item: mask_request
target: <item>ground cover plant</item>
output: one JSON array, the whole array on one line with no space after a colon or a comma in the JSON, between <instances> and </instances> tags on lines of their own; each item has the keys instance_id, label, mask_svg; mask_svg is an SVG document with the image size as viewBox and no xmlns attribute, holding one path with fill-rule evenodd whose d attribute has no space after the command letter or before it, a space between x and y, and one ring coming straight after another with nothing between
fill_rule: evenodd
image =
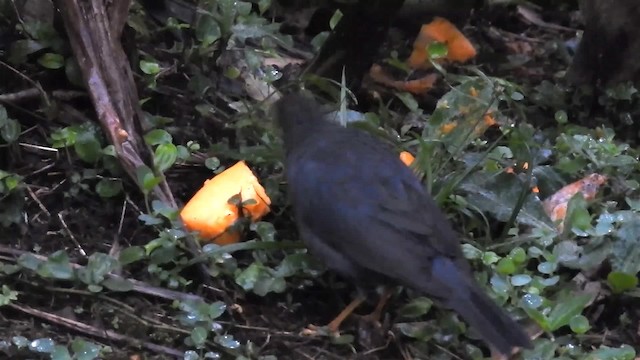
<instances>
[{"instance_id":1,"label":"ground cover plant","mask_svg":"<svg viewBox=\"0 0 640 360\"><path fill-rule=\"evenodd\" d=\"M198 1L197 14L171 13L149 1L134 2L126 12L122 45L132 70L130 81L140 103L140 126L110 129L102 121L109 97L92 97L96 82L87 85L86 63L101 57L77 59L79 38L69 21L74 15L61 2L0 0L0 294L0 353L8 358L103 359L483 359L491 355L459 317L410 290L398 288L387 306L381 328L368 328L352 315L338 336L306 336L300 332L309 324L325 324L356 294L353 285L328 270L305 249L295 229L283 175L281 138L269 111L271 92L297 85L299 63L313 59L343 14L311 3L289 8L286 1ZM379 135L415 157L410 164L460 234L465 255L488 294L527 327L535 346L513 356L522 359L636 359L638 350L640 227L638 129L633 120L638 111L638 93L631 81L598 92L566 83L564 76L570 64L578 21L578 4L525 4L508 2L480 6L458 27L476 47L478 55L466 63L443 64L451 49L437 42L426 49L431 74L438 75L429 91L413 92L416 71L405 65L417 33L397 32L393 24L374 60L395 79L366 77L357 91L348 82L306 77L303 86L333 102L339 120ZM257 221L238 219L239 241L223 245L199 240L198 235L185 229L178 213L205 181L240 161L246 162L270 198L270 212ZM140 139L131 150L113 142L119 136ZM120 109L128 95L114 90L114 108ZM228 201L235 207L252 206L252 200L233 197ZM370 303L355 313L364 315L376 304ZM125 85L107 81L110 90Z\"/></svg>"}]
</instances>

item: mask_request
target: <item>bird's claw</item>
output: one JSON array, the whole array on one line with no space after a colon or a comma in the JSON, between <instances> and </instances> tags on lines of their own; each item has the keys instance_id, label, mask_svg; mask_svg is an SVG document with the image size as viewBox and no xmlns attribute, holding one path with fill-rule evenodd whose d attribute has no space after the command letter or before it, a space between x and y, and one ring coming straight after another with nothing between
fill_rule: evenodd
<instances>
[{"instance_id":1,"label":"bird's claw","mask_svg":"<svg viewBox=\"0 0 640 360\"><path fill-rule=\"evenodd\" d=\"M300 335L305 336L318 336L318 327L314 325L311 324L306 327L300 332Z\"/></svg>"},{"instance_id":2,"label":"bird's claw","mask_svg":"<svg viewBox=\"0 0 640 360\"><path fill-rule=\"evenodd\" d=\"M370 324L372 327L377 329L382 328L382 324L380 321L379 316L377 316L373 314L367 314L369 315L364 315L360 317L360 321Z\"/></svg>"},{"instance_id":3,"label":"bird's claw","mask_svg":"<svg viewBox=\"0 0 640 360\"><path fill-rule=\"evenodd\" d=\"M310 324L300 332L300 335L305 336L313 337L320 336L330 336L337 337L341 335L338 330L333 330L328 326L318 326Z\"/></svg>"}]
</instances>

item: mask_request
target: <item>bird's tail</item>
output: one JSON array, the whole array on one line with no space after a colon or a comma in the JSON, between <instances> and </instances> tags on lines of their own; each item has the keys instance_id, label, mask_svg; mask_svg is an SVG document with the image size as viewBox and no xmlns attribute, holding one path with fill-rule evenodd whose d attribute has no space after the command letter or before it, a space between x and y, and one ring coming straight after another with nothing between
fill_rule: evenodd
<instances>
[{"instance_id":1,"label":"bird's tail","mask_svg":"<svg viewBox=\"0 0 640 360\"><path fill-rule=\"evenodd\" d=\"M434 275L441 280L445 280L452 285L452 291L444 304L458 313L478 334L484 340L502 354L510 355L514 347L532 348L530 337L525 333L520 324L513 320L506 311L498 306L471 277L460 269L449 259L434 262Z\"/></svg>"},{"instance_id":2,"label":"bird's tail","mask_svg":"<svg viewBox=\"0 0 640 360\"><path fill-rule=\"evenodd\" d=\"M519 324L513 320L510 316L491 299L475 284L470 284L468 296L451 299L447 304L455 311L488 343L492 345L498 351L503 354L510 355L514 347L522 347L527 348L531 347L530 339Z\"/></svg>"}]
</instances>

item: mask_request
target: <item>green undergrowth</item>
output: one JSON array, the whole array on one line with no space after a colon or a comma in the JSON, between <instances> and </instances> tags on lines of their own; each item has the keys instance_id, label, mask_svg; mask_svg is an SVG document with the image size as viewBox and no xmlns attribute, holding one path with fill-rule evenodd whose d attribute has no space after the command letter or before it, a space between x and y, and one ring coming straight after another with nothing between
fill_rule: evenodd
<instances>
[{"instance_id":1,"label":"green undergrowth","mask_svg":"<svg viewBox=\"0 0 640 360\"><path fill-rule=\"evenodd\" d=\"M3 229L0 268L2 313L11 311L10 322L30 317L29 308L56 314L69 307L76 320L124 335L122 339L108 340L87 330L41 322L36 338L29 329L10 326L0 334L0 350L12 355L47 356L53 360L115 358L137 351L169 357L170 349L186 359L288 359L293 355L279 352L277 333L297 334L300 328L269 328L270 319L263 320L264 336L258 339L243 332L240 307L250 308L260 302L300 308L306 319L331 318L330 314L314 313L299 294L320 288L329 294L352 285L335 286L333 276L305 250L294 228L282 174L282 146L264 103L247 99L221 100L211 84L211 73L241 84L243 68L225 62L212 66L219 52L242 50L243 64L266 85L274 84L282 74L261 62L294 43L263 15L270 1L249 2L235 1L202 1L203 17L193 28L173 21L165 28L156 28L138 6L134 7L129 22L141 44L135 70L142 85L141 101L150 130L141 135L153 152L153 167L141 167L138 172L139 190L125 174L99 126L92 121L70 124L56 115L57 99L40 102L38 113L51 117L45 127L12 107L0 105L0 150L12 158L0 172L0 225ZM638 197L640 170L636 145L624 143L611 125L580 126L579 103L568 89L552 82L537 86L510 82L468 67L458 76L439 68L448 88L434 109L423 109L417 98L407 93L395 93L353 125L377 133L417 156L413 168L460 233L465 255L488 294L536 334L534 348L519 355L524 359L635 359L637 312L632 307L639 294L637 274L640 269L640 204ZM259 222L245 225L244 242L223 246L207 243L196 256L186 244L198 238L183 229L176 210L148 196L164 174L183 204L205 180L239 160L247 160L272 200L272 212ZM444 359L483 359L479 341L460 319L419 294L400 291L387 309L394 321L391 329L415 358ZM19 37L1 57L37 82L50 75L78 85L68 41L53 25L33 20L13 29ZM595 173L608 178L592 199L579 194L566 199L566 218L560 227L545 211L543 201L568 184ZM68 226L52 213L48 225L60 243L48 243L32 229L42 207L63 210L61 203L78 207L66 217L75 217L88 228ZM637 91L629 86L604 94L600 101L608 112L638 103ZM342 356L365 351L352 330L337 339L320 339ZM153 42L153 37L178 32L190 39L167 48ZM184 104L175 99L172 105L189 111L183 113L161 106L171 88L180 86ZM29 160L52 166L48 174L26 171ZM540 126L529 119L532 112L547 118L552 125ZM178 62L187 79L178 79L168 70ZM219 131L218 135L202 131L202 123ZM327 83L324 88L338 94L342 89ZM487 116L497 125L487 128ZM38 189L47 189L49 195L39 195ZM114 248L114 232L121 239ZM149 344L167 347L162 352ZM339 292L347 300L350 290ZM231 199L237 204L250 199Z\"/></svg>"}]
</instances>

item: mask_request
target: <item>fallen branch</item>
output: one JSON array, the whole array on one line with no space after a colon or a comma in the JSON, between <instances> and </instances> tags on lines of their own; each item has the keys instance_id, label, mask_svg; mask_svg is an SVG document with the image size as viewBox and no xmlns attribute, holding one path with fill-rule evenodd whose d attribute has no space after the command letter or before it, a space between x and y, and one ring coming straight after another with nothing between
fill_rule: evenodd
<instances>
[{"instance_id":1,"label":"fallen branch","mask_svg":"<svg viewBox=\"0 0 640 360\"><path fill-rule=\"evenodd\" d=\"M187 300L192 301L205 301L203 298L197 295L179 292L162 288L152 286L144 282L138 280L125 278L121 276L113 274L107 274L106 277L117 280L124 280L130 282L133 286L132 291L142 294L148 295L169 300L174 300L183 301ZM0 254L11 255L17 257L25 255L33 256L35 258L42 261L48 261L48 257L21 250L14 249L0 245ZM70 263L70 266L75 270L81 270L85 268L84 266L74 263Z\"/></svg>"},{"instance_id":2,"label":"fallen branch","mask_svg":"<svg viewBox=\"0 0 640 360\"><path fill-rule=\"evenodd\" d=\"M128 14L131 0L114 1L97 1L57 0L56 4L62 15L71 46L82 73L99 120L115 150L118 157L129 176L140 186L136 170L151 162L150 150L144 143L140 135L142 114L132 72L121 44L120 39ZM157 174L163 181L153 189L153 196L170 206L177 207L171 191L163 175Z\"/></svg>"},{"instance_id":3,"label":"fallen branch","mask_svg":"<svg viewBox=\"0 0 640 360\"><path fill-rule=\"evenodd\" d=\"M57 325L63 326L86 334L90 336L96 337L112 341L126 342L129 346L140 347L159 353L178 357L182 357L184 354L176 349L171 348L140 340L123 335L110 330L98 328L81 322L26 306L11 303L6 305L13 309L48 321Z\"/></svg>"},{"instance_id":4,"label":"fallen branch","mask_svg":"<svg viewBox=\"0 0 640 360\"><path fill-rule=\"evenodd\" d=\"M99 120L123 167L133 181L142 189L143 185L138 182L138 170L152 163L151 149L144 143L140 134L144 130L141 121L143 114L140 106L132 71L120 40L124 26L127 20L131 0L108 1L104 0L81 1L77 0L57 0L56 4L62 16L72 49L85 81ZM162 180L154 187L151 196L171 207L178 208L164 174L154 174ZM200 254L200 248L194 239L187 238L187 247L195 255ZM198 268L204 282L211 281L205 264L199 264Z\"/></svg>"}]
</instances>

